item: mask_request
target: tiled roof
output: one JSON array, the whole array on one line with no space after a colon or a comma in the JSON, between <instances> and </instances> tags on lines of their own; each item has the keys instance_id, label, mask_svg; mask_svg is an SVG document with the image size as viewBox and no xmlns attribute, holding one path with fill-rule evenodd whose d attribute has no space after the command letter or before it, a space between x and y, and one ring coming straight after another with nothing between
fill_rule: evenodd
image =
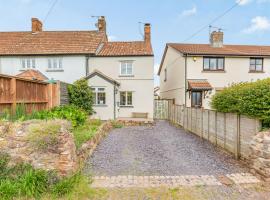
<instances>
[{"instance_id":1,"label":"tiled roof","mask_svg":"<svg viewBox=\"0 0 270 200\"><path fill-rule=\"evenodd\" d=\"M120 83L108 76L100 71L95 69L94 71L85 77L85 79L90 79L95 76L97 75L98 76L111 83L119 86L120 84Z\"/></svg>"},{"instance_id":2,"label":"tiled roof","mask_svg":"<svg viewBox=\"0 0 270 200\"><path fill-rule=\"evenodd\" d=\"M21 73L20 73L17 75L15 76L22 78L33 80L37 80L44 81L49 79L39 71L38 70L34 70L30 69L32 70L27 70Z\"/></svg>"},{"instance_id":3,"label":"tiled roof","mask_svg":"<svg viewBox=\"0 0 270 200\"><path fill-rule=\"evenodd\" d=\"M228 55L235 56L270 56L270 46L265 46L245 45L223 45L225 46L219 48L215 47L213 47L209 44L191 44L171 43L166 44L182 53L194 55L219 55L230 56Z\"/></svg>"},{"instance_id":4,"label":"tiled roof","mask_svg":"<svg viewBox=\"0 0 270 200\"><path fill-rule=\"evenodd\" d=\"M192 80L188 80L188 90L211 90L212 88L212 87L208 81L207 80L199 79L194 79Z\"/></svg>"},{"instance_id":5,"label":"tiled roof","mask_svg":"<svg viewBox=\"0 0 270 200\"><path fill-rule=\"evenodd\" d=\"M147 44L146 42L142 41L134 41L132 42L108 42L104 43L104 45L102 49L98 52L98 56L151 56L153 55L153 51L151 45L152 44Z\"/></svg>"},{"instance_id":6,"label":"tiled roof","mask_svg":"<svg viewBox=\"0 0 270 200\"><path fill-rule=\"evenodd\" d=\"M38 33L26 32L0 32L0 55L35 55L58 54L95 54L96 50L99 45L105 38L105 33L97 31L43 31Z\"/></svg>"}]
</instances>

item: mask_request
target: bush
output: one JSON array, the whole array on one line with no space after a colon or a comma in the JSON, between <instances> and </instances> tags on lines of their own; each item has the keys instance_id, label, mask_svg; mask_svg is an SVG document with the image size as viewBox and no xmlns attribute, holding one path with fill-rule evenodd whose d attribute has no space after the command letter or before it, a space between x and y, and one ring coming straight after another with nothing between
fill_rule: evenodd
<instances>
[{"instance_id":1,"label":"bush","mask_svg":"<svg viewBox=\"0 0 270 200\"><path fill-rule=\"evenodd\" d=\"M46 119L44 120L51 119L64 119L68 120L72 122L72 126L75 127L79 126L84 124L87 118L88 117L86 112L76 106L72 105L64 105L66 106L62 106L56 107L48 111L46 110L35 112L28 118L33 119Z\"/></svg>"},{"instance_id":2,"label":"bush","mask_svg":"<svg viewBox=\"0 0 270 200\"><path fill-rule=\"evenodd\" d=\"M256 118L263 120L264 124L270 125L270 78L262 80L250 83L244 83L236 84L230 87L226 88L222 91L213 96L211 104L213 108L220 112L229 112L241 114Z\"/></svg>"},{"instance_id":3,"label":"bush","mask_svg":"<svg viewBox=\"0 0 270 200\"><path fill-rule=\"evenodd\" d=\"M93 96L92 91L88 84L88 81L84 79L81 79L77 81L72 85L69 85L68 90L70 101L70 103L83 109L89 114L92 114L93 112L93 107L92 109L93 101Z\"/></svg>"}]
</instances>

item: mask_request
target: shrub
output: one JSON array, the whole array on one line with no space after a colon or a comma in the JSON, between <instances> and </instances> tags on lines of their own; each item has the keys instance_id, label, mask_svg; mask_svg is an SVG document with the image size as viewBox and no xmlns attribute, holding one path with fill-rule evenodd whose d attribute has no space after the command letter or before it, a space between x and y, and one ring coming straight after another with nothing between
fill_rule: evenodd
<instances>
[{"instance_id":1,"label":"shrub","mask_svg":"<svg viewBox=\"0 0 270 200\"><path fill-rule=\"evenodd\" d=\"M83 110L74 105L64 105L66 106L62 106L56 107L48 111L46 110L35 112L28 118L31 119L43 119L41 120L48 119L64 119L68 120L72 122L72 126L75 127L79 126L84 124L87 118L88 117L86 112Z\"/></svg>"},{"instance_id":2,"label":"shrub","mask_svg":"<svg viewBox=\"0 0 270 200\"><path fill-rule=\"evenodd\" d=\"M0 198L3 200L9 200L13 199L14 196L17 196L18 192L18 184L17 184L14 182L10 180L0 180Z\"/></svg>"},{"instance_id":3,"label":"shrub","mask_svg":"<svg viewBox=\"0 0 270 200\"><path fill-rule=\"evenodd\" d=\"M89 114L92 114L93 112L93 107L92 109L93 101L93 96L91 88L90 88L86 79L81 79L77 81L72 85L69 85L68 90L69 95L70 99L70 103L83 109Z\"/></svg>"},{"instance_id":4,"label":"shrub","mask_svg":"<svg viewBox=\"0 0 270 200\"><path fill-rule=\"evenodd\" d=\"M244 83L236 84L232 86L227 88L213 96L211 104L213 108L220 112L231 112L245 115L263 120L264 123L270 125L270 78L262 80L250 83Z\"/></svg>"},{"instance_id":5,"label":"shrub","mask_svg":"<svg viewBox=\"0 0 270 200\"><path fill-rule=\"evenodd\" d=\"M28 129L29 132L28 139L30 143L39 150L45 150L49 148L47 147L52 147L58 144L58 136L61 126L57 121L44 121L46 122L41 122L37 124L31 124Z\"/></svg>"}]
</instances>

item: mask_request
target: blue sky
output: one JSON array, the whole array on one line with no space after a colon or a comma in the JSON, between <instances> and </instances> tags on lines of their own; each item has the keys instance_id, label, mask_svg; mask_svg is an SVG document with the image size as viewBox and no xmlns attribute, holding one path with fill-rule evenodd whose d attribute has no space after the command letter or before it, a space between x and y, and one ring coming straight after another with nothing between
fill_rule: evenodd
<instances>
[{"instance_id":1,"label":"blue sky","mask_svg":"<svg viewBox=\"0 0 270 200\"><path fill-rule=\"evenodd\" d=\"M56 5L48 17L44 25L44 30L90 30L95 29L94 25L97 19L91 18L92 15L105 15L107 20L107 28L109 37L113 40L138 40L142 39L141 33L144 28L137 22L150 22L152 25L152 40L155 56L155 66L159 65L166 42L182 42L188 37L204 25L208 25L211 20L222 13L236 2L236 0L153 0L58 0ZM225 33L225 43L230 44L251 44L270 45L270 0L242 0L237 7L212 25L223 28ZM0 0L0 31L9 31L30 30L31 25L30 22L31 17L37 17L43 20L54 0ZM208 43L208 29L206 29L187 42L192 43Z\"/></svg>"}]
</instances>

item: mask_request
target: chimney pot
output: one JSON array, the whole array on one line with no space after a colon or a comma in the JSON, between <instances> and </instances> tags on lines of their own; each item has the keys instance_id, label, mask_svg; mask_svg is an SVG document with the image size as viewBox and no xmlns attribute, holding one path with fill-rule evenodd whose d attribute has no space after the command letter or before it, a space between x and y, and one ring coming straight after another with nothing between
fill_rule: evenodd
<instances>
[{"instance_id":1,"label":"chimney pot","mask_svg":"<svg viewBox=\"0 0 270 200\"><path fill-rule=\"evenodd\" d=\"M42 32L42 27L43 29L42 25L43 26L42 22L37 18L32 18L32 33L35 33Z\"/></svg>"},{"instance_id":2,"label":"chimney pot","mask_svg":"<svg viewBox=\"0 0 270 200\"><path fill-rule=\"evenodd\" d=\"M145 42L150 44L151 42L151 24L150 23L146 23L144 26L144 40Z\"/></svg>"},{"instance_id":3,"label":"chimney pot","mask_svg":"<svg viewBox=\"0 0 270 200\"><path fill-rule=\"evenodd\" d=\"M212 47L217 47L215 48L223 47L223 41L224 33L221 31L213 31L210 36L210 43Z\"/></svg>"},{"instance_id":4,"label":"chimney pot","mask_svg":"<svg viewBox=\"0 0 270 200\"><path fill-rule=\"evenodd\" d=\"M100 16L98 20L98 30L102 32L105 32L106 34L106 21L105 16Z\"/></svg>"}]
</instances>

